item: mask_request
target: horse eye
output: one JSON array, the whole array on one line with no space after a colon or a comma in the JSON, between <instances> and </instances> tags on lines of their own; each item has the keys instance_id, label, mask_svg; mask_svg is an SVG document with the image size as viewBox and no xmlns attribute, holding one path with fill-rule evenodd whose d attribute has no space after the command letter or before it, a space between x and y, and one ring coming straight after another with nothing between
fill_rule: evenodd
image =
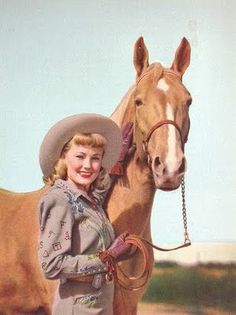
<instances>
[{"instance_id":1,"label":"horse eye","mask_svg":"<svg viewBox=\"0 0 236 315\"><path fill-rule=\"evenodd\" d=\"M187 103L188 108L192 103L192 98L191 98L189 100L188 98L186 105Z\"/></svg>"},{"instance_id":2,"label":"horse eye","mask_svg":"<svg viewBox=\"0 0 236 315\"><path fill-rule=\"evenodd\" d=\"M137 98L136 100L135 98L135 104L137 107L143 105L143 103L141 99Z\"/></svg>"}]
</instances>

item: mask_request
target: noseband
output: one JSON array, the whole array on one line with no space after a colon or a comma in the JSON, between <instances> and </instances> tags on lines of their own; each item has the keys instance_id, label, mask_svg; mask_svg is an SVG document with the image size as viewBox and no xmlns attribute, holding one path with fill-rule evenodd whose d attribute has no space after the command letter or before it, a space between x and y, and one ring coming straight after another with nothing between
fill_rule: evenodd
<instances>
[{"instance_id":1,"label":"noseband","mask_svg":"<svg viewBox=\"0 0 236 315\"><path fill-rule=\"evenodd\" d=\"M147 146L148 148L148 143L154 131L158 129L159 128L164 125L168 125L170 124L174 126L179 133L182 147L183 150L184 148L184 142L186 141L183 141L182 133L180 128L175 121L171 120L162 120L157 123L152 127L151 128L146 135L143 140L143 149L147 156L149 156Z\"/></svg>"}]
</instances>

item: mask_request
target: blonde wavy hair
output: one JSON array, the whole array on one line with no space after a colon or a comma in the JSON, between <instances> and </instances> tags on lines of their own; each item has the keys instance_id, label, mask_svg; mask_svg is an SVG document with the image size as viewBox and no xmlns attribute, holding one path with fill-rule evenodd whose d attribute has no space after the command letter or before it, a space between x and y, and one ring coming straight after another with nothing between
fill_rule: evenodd
<instances>
[{"instance_id":1,"label":"blonde wavy hair","mask_svg":"<svg viewBox=\"0 0 236 315\"><path fill-rule=\"evenodd\" d=\"M67 167L65 163L65 155L69 150L71 148L72 144L89 146L95 148L101 148L105 149L107 142L105 138L101 135L96 133L78 133L65 144L62 150L61 155L54 167L52 174L48 176L43 178L44 183L48 185L53 185L57 179L61 179L66 180L67 178ZM91 186L92 189L96 188L103 189L109 185L110 179L107 171L102 167L97 178Z\"/></svg>"}]
</instances>

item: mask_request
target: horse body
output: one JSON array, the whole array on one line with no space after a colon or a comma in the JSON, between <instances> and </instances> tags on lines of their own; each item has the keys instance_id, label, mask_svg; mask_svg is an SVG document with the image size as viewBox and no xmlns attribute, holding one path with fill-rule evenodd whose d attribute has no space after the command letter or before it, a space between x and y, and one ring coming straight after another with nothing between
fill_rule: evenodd
<instances>
[{"instance_id":1,"label":"horse body","mask_svg":"<svg viewBox=\"0 0 236 315\"><path fill-rule=\"evenodd\" d=\"M190 95L182 83L181 79L190 62L190 46L186 39L182 40L170 69L165 69L159 64L148 65L148 51L141 37L136 43L134 51L134 63L137 74L136 84L132 86L111 117L119 126L128 121L132 121L134 125L134 141L137 147L135 154L129 160L121 183L116 183L107 199L106 210L117 234L127 231L144 237L151 241L150 222L151 210L156 189L171 190L175 189L180 185L185 169L184 143L187 138L189 127L188 105L191 99ZM0 190L0 233L1 241L0 252L1 256L0 265L2 271L0 275L0 314L50 314L53 295L57 282L45 280L38 264L37 247L39 229L36 210L38 201L46 188L34 192L22 194L18 194ZM137 291L125 291L117 285L114 303L114 315L135 315L137 311L137 305L145 290L145 286ZM142 265L142 256L136 252L133 258L121 263L122 270L131 277L138 274ZM149 247L150 263L153 263L153 252Z\"/></svg>"},{"instance_id":2,"label":"horse body","mask_svg":"<svg viewBox=\"0 0 236 315\"><path fill-rule=\"evenodd\" d=\"M0 189L0 196L1 204L0 211L0 237L1 241L0 252L0 310L0 314L8 315L17 314L50 314L50 311L53 298L53 291L56 283L47 281L42 275L38 260L37 253L39 230L37 212L36 212L38 200L43 193L45 189L41 189L37 191L28 193L14 193Z\"/></svg>"}]
</instances>

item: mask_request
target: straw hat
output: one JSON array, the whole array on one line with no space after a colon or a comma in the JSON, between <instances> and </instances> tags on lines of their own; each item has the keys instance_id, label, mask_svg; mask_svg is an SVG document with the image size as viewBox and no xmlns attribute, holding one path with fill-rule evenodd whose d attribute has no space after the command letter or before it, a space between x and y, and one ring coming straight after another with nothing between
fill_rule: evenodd
<instances>
[{"instance_id":1,"label":"straw hat","mask_svg":"<svg viewBox=\"0 0 236 315\"><path fill-rule=\"evenodd\" d=\"M116 124L116 123L109 118L98 114L78 114L67 117L61 120L51 127L44 138L40 148L39 159L40 166L44 176L48 176L52 174L55 164L60 157L63 147L76 133L97 133L102 135L106 138L107 142L103 159L102 166L109 170L118 159L121 150L122 140L120 128Z\"/></svg>"}]
</instances>

